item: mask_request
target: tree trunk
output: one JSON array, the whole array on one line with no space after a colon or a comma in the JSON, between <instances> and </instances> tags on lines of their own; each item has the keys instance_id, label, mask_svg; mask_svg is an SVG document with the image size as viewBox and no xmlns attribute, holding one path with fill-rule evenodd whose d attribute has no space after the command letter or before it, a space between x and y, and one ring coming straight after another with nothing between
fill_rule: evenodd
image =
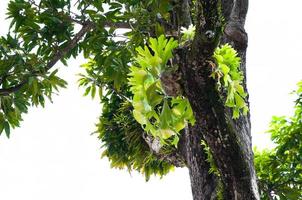
<instances>
[{"instance_id":1,"label":"tree trunk","mask_svg":"<svg viewBox=\"0 0 302 200\"><path fill-rule=\"evenodd\" d=\"M185 130L181 137L180 141L179 146L181 146L180 150L182 155L186 161L187 166L189 170L191 183L192 193L194 200L212 200L216 199L217 193L216 188L217 190L217 178L214 173L209 173L210 165L207 161L207 155L205 151L203 146L201 145L201 141L203 140L202 136L198 130L197 131L198 126L188 126Z\"/></svg>"},{"instance_id":2,"label":"tree trunk","mask_svg":"<svg viewBox=\"0 0 302 200\"><path fill-rule=\"evenodd\" d=\"M196 2L198 10L197 13L197 27L195 40L192 48L185 48L179 49L176 53L176 58L183 74L184 86L184 93L188 98L194 111L196 120L196 124L190 133L186 134L187 154L187 163L190 173L193 196L194 200L209 199L213 198L213 189L216 185L214 175L208 175L209 166L205 161L205 155L200 143L200 139L204 138L212 154L223 184L223 195L225 200L258 200L259 197L253 161L249 116L242 116L236 120L232 120L232 112L224 106L224 102L216 89L216 83L210 76L211 72L211 68L208 63L218 42L223 43L228 42L237 50L241 59L241 70L245 73L245 62L247 42L247 34L245 33L244 26L248 5L248 0L222 0L221 6L226 25L223 33L219 34L218 20L219 8L215 14L215 9L219 7L219 1L211 0L201 0ZM209 32L216 34L214 39L207 37Z\"/></svg>"}]
</instances>

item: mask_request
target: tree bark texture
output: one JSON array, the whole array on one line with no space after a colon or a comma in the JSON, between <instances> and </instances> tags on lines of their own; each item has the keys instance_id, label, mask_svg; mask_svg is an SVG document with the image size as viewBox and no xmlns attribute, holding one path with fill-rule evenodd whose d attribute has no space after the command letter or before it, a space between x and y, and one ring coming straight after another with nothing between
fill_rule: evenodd
<instances>
[{"instance_id":1,"label":"tree bark texture","mask_svg":"<svg viewBox=\"0 0 302 200\"><path fill-rule=\"evenodd\" d=\"M232 112L224 106L224 101L220 94L217 90L215 81L210 77L211 71L211 67L209 63L214 50L218 43L222 44L227 42L235 48L241 58L241 69L245 76L247 39L247 35L244 29L245 19L248 7L248 0L222 0L221 2L214 0L201 0L196 1L197 13L196 35L192 47L181 48L176 53L176 59L182 71L184 91L190 102L195 114L196 124L185 136L187 166L188 166L190 173L193 196L194 200L215 199L213 192L216 185L215 176L208 173L209 165L205 160L206 156L202 148L201 139L204 139L209 147L214 159L216 165L219 171L221 180L223 184L223 196L225 200L258 200L259 197L253 161L252 147L249 115L243 116L236 120L232 120ZM219 33L221 25L218 18L219 12L223 15L225 24L223 32Z\"/></svg>"},{"instance_id":2,"label":"tree bark texture","mask_svg":"<svg viewBox=\"0 0 302 200\"><path fill-rule=\"evenodd\" d=\"M209 173L210 167L211 167L207 160L207 155L201 142L203 139L202 135L198 130L198 126L188 126L182 134L179 145L182 148L179 148L181 154L185 158L186 164L189 170L191 184L192 190L192 194L195 200L212 200L216 199L217 195L217 183L218 179L214 173Z\"/></svg>"}]
</instances>

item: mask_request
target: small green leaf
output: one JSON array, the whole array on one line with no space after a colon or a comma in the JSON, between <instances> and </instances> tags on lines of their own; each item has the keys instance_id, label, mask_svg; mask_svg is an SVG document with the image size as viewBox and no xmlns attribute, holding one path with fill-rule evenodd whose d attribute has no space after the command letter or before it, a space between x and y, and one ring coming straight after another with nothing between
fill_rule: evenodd
<instances>
[{"instance_id":1,"label":"small green leaf","mask_svg":"<svg viewBox=\"0 0 302 200\"><path fill-rule=\"evenodd\" d=\"M0 136L1 134L2 133L4 129L4 125L3 121L0 121Z\"/></svg>"},{"instance_id":2,"label":"small green leaf","mask_svg":"<svg viewBox=\"0 0 302 200\"><path fill-rule=\"evenodd\" d=\"M148 87L146 91L147 99L149 103L152 107L154 107L162 102L163 98L163 95L160 95L158 91L160 89L159 86L159 82L157 81L155 82Z\"/></svg>"},{"instance_id":3,"label":"small green leaf","mask_svg":"<svg viewBox=\"0 0 302 200\"><path fill-rule=\"evenodd\" d=\"M179 137L176 135L175 135L171 144L174 145L175 149L176 148L178 147Z\"/></svg>"},{"instance_id":4,"label":"small green leaf","mask_svg":"<svg viewBox=\"0 0 302 200\"><path fill-rule=\"evenodd\" d=\"M98 92L100 100L101 99L103 98L103 88L101 87L99 87Z\"/></svg>"},{"instance_id":5,"label":"small green leaf","mask_svg":"<svg viewBox=\"0 0 302 200\"><path fill-rule=\"evenodd\" d=\"M87 96L89 93L91 89L91 86L88 86L85 90L84 94L83 95L83 96Z\"/></svg>"},{"instance_id":6,"label":"small green leaf","mask_svg":"<svg viewBox=\"0 0 302 200\"><path fill-rule=\"evenodd\" d=\"M160 117L160 123L161 123L160 127L163 129L165 129L169 127L169 122L171 119L171 110L168 104L167 100L164 100L164 102L162 110Z\"/></svg>"},{"instance_id":7,"label":"small green leaf","mask_svg":"<svg viewBox=\"0 0 302 200\"><path fill-rule=\"evenodd\" d=\"M232 118L234 119L238 119L240 115L239 109L237 108L233 108L233 114Z\"/></svg>"},{"instance_id":8,"label":"small green leaf","mask_svg":"<svg viewBox=\"0 0 302 200\"><path fill-rule=\"evenodd\" d=\"M245 107L245 103L243 98L237 93L235 93L235 97L236 107L240 108L238 109Z\"/></svg>"},{"instance_id":9,"label":"small green leaf","mask_svg":"<svg viewBox=\"0 0 302 200\"><path fill-rule=\"evenodd\" d=\"M221 64L220 67L224 75L227 75L228 74L230 70L228 66L224 64Z\"/></svg>"},{"instance_id":10,"label":"small green leaf","mask_svg":"<svg viewBox=\"0 0 302 200\"><path fill-rule=\"evenodd\" d=\"M142 125L146 124L147 122L147 120L145 116L140 112L136 110L134 110L133 113L133 115L136 121Z\"/></svg>"},{"instance_id":11,"label":"small green leaf","mask_svg":"<svg viewBox=\"0 0 302 200\"><path fill-rule=\"evenodd\" d=\"M10 126L8 122L6 120L4 123L4 127L6 135L9 139L10 136Z\"/></svg>"},{"instance_id":12,"label":"small green leaf","mask_svg":"<svg viewBox=\"0 0 302 200\"><path fill-rule=\"evenodd\" d=\"M160 138L164 139L165 140L169 138L174 135L176 135L176 134L173 130L169 129L159 129L159 134Z\"/></svg>"},{"instance_id":13,"label":"small green leaf","mask_svg":"<svg viewBox=\"0 0 302 200\"><path fill-rule=\"evenodd\" d=\"M97 86L93 85L91 87L91 95L92 99L94 99L96 91L96 87Z\"/></svg>"}]
</instances>

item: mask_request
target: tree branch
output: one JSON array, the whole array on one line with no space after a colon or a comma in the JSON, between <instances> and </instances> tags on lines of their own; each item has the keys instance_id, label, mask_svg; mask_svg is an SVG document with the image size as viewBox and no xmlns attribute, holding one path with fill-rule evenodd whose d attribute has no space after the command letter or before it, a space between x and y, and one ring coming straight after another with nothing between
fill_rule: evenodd
<instances>
[{"instance_id":1,"label":"tree branch","mask_svg":"<svg viewBox=\"0 0 302 200\"><path fill-rule=\"evenodd\" d=\"M223 15L225 19L226 23L226 25L224 29L224 35L222 41L224 43L228 43L232 44L237 51L245 53L246 47L247 49L248 38L244 28L245 21L248 8L248 0L223 0L222 2L223 8L222 6Z\"/></svg>"},{"instance_id":2,"label":"tree branch","mask_svg":"<svg viewBox=\"0 0 302 200\"><path fill-rule=\"evenodd\" d=\"M94 25L92 22L88 21L86 22L85 22L81 30L76 34L72 40L70 40L66 47L54 54L52 58L46 65L44 69L46 73L49 69L50 69L61 59L71 50L73 49L85 34L91 30L94 26ZM17 85L6 88L1 88L0 91L0 96L6 96L12 93L19 91L22 87L28 83L30 77L32 77L37 75L42 72L38 71L35 71L29 76L18 84Z\"/></svg>"},{"instance_id":3,"label":"tree branch","mask_svg":"<svg viewBox=\"0 0 302 200\"><path fill-rule=\"evenodd\" d=\"M161 153L162 146L159 139L152 136L144 132L143 134L143 138L145 142L146 142L150 149L155 155L157 158L165 161L175 166L176 167L184 167L186 166L186 162L184 157L181 155L180 154L178 150L176 148L173 152L166 154L168 153Z\"/></svg>"},{"instance_id":4,"label":"tree branch","mask_svg":"<svg viewBox=\"0 0 302 200\"><path fill-rule=\"evenodd\" d=\"M13 86L14 87L4 88L0 89L0 96L6 96L12 93L19 91L28 81L28 79L24 80L26 81L23 81L17 85Z\"/></svg>"},{"instance_id":5,"label":"tree branch","mask_svg":"<svg viewBox=\"0 0 302 200\"><path fill-rule=\"evenodd\" d=\"M131 27L129 23L125 22L108 22L108 21L104 23L104 26L107 27L112 27L120 29L122 28L123 29L131 29Z\"/></svg>"},{"instance_id":6,"label":"tree branch","mask_svg":"<svg viewBox=\"0 0 302 200\"><path fill-rule=\"evenodd\" d=\"M68 44L67 46L60 51L56 53L53 57L47 64L45 70L47 71L51 68L61 59L71 50L75 47L82 37L94 27L94 25L92 22L88 21L86 22L85 22L82 28L74 37Z\"/></svg>"},{"instance_id":7,"label":"tree branch","mask_svg":"<svg viewBox=\"0 0 302 200\"><path fill-rule=\"evenodd\" d=\"M196 10L197 8L196 16L197 20L196 21L196 32L192 47L192 49L197 49L197 51L194 51L200 55L193 55L200 58L204 61L212 56L214 51L218 44L221 36L223 25L220 9L220 0L197 0L196 3Z\"/></svg>"},{"instance_id":8,"label":"tree branch","mask_svg":"<svg viewBox=\"0 0 302 200\"><path fill-rule=\"evenodd\" d=\"M182 26L187 27L192 24L191 12L190 3L189 5L189 0L181 0L179 3L181 7L180 18L179 26Z\"/></svg>"},{"instance_id":9,"label":"tree branch","mask_svg":"<svg viewBox=\"0 0 302 200\"><path fill-rule=\"evenodd\" d=\"M114 87L107 83L101 83L98 81L89 77L84 76L86 77L85 78L92 82L97 86L100 88L104 87L103 86L108 90L108 89L113 91L116 95L122 99L126 100L126 101L131 103L132 101L131 99L121 93L117 91Z\"/></svg>"}]
</instances>

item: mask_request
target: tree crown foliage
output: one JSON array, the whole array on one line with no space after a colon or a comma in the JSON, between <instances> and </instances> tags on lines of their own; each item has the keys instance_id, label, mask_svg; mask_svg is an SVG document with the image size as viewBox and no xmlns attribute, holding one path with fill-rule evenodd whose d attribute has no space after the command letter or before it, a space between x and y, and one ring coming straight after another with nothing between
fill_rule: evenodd
<instances>
[{"instance_id":1,"label":"tree crown foliage","mask_svg":"<svg viewBox=\"0 0 302 200\"><path fill-rule=\"evenodd\" d=\"M173 28L167 26L163 22L171 20L171 10L178 7L171 1L127 1L85 0L81 1L45 0L38 1L28 0L15 0L9 2L7 15L11 22L8 34L0 39L1 79L0 99L1 103L1 116L0 131L5 131L6 135L10 136L10 128L18 127L22 118L22 113L26 113L30 105L45 105L45 98L51 99L53 93L61 87L66 87L67 83L57 75L58 69L53 69L55 64L60 60L63 65L71 57L77 57L81 52L88 61L81 66L85 72L80 75L79 85L85 88L85 95L90 95L94 98L97 92L103 107L103 111L97 126L97 131L105 149L103 155L109 158L113 167L135 169L144 173L148 179L151 174L166 174L173 164L165 162L162 158L172 152L177 146L180 131L185 128L187 122L194 124L193 112L187 99L181 96L181 91L176 91L176 94L170 94L168 84L170 73L177 71L177 66L172 66L173 49L178 48L179 44L183 45L193 40L195 33L195 27L191 25L175 35ZM223 76L223 84L230 95L226 105L234 108L234 117L239 117L239 109L243 108L245 94L240 85L242 78L238 70L239 60L230 46L226 48L218 49L214 57L219 64L217 69L213 74L213 78L218 78L218 84ZM159 152L150 151L150 145L154 147L169 144ZM120 28L127 28L125 34L118 30ZM179 87L178 83L172 77L171 82ZM150 143L146 142L146 132L148 136ZM163 36L173 34L170 39ZM238 82L234 86L232 79Z\"/></svg>"},{"instance_id":2,"label":"tree crown foliage","mask_svg":"<svg viewBox=\"0 0 302 200\"><path fill-rule=\"evenodd\" d=\"M80 0L76 1L66 0L10 0L7 15L11 22L7 35L0 37L0 133L5 132L8 138L12 128L18 127L22 119L22 114L27 112L29 106L44 106L46 99L52 100L52 95L67 84L64 80L57 75L58 70L54 65L60 61L65 66L68 59L82 54L88 61L82 67L84 73L80 74L79 85L85 89L84 95L90 95L93 99L98 94L103 110L98 122L96 132L103 144L103 155L109 158L112 167L136 170L142 173L149 179L151 175L165 175L175 166L180 166L185 163L173 162L168 158L175 160L179 138L182 131L189 123L194 124L194 113L188 100L182 95L179 68L173 64L173 50L191 43L195 36L194 17L190 26L180 28L181 16L174 16L172 11L182 8L176 2L165 0L148 0L144 1L134 0ZM301 157L301 111L301 101L302 87L300 82L300 88L297 92L299 96L295 115L291 118L274 118L271 127L272 138L278 146L274 150L256 154L256 164L263 197L270 192L275 192L281 197L288 195L293 199L301 194ZM236 51L228 44L217 47L209 63L212 67L211 77L216 80L217 90L226 95L224 106L231 108L235 119L248 111L243 83L243 75L239 68L240 60ZM192 10L192 15L197 14ZM125 31L119 29L124 27Z\"/></svg>"},{"instance_id":3,"label":"tree crown foliage","mask_svg":"<svg viewBox=\"0 0 302 200\"><path fill-rule=\"evenodd\" d=\"M280 117L274 116L271 122L269 131L272 140L276 145L274 149L261 151L255 150L255 165L258 176L260 188L261 196L262 199L270 199L293 200L302 199L302 81L298 83L298 89L294 92L297 96L297 99L295 103L295 108L293 116L289 117L283 116Z\"/></svg>"}]
</instances>

